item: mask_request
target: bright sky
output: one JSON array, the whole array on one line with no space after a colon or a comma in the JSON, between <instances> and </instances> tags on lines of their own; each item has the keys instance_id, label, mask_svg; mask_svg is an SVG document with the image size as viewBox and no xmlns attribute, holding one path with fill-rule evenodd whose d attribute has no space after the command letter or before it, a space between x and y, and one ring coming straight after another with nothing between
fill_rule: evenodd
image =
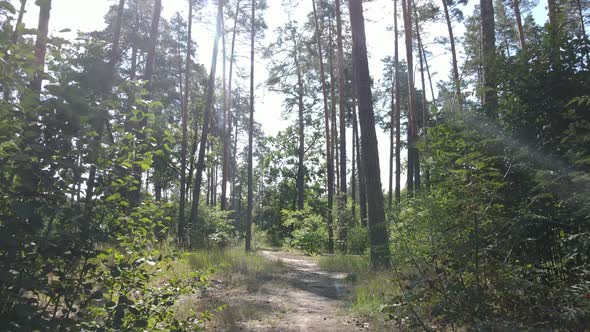
<instances>
[{"instance_id":1,"label":"bright sky","mask_svg":"<svg viewBox=\"0 0 590 332\"><path fill-rule=\"evenodd\" d=\"M364 4L367 41L370 58L369 62L371 75L377 80L381 79L382 68L381 59L389 55L393 55L393 33L386 28L393 24L393 0L375 0ZM55 32L68 28L74 31L93 31L105 28L103 17L114 0L53 0L53 5L50 23L50 31ZM281 118L282 96L269 92L263 85L267 76L265 60L259 55L256 61L255 77L258 88L256 92L256 108L255 119L262 124L262 128L267 135L273 135L288 126L290 122ZM265 40L259 43L260 46L268 44L273 38L273 31L288 21L290 17L302 23L311 9L311 1L301 0L289 14L280 0L267 0L268 8L264 14L268 27ZM424 32L423 43L433 55L430 64L434 82L446 79L451 69L449 51L438 45L431 45L435 37L447 35L446 27L442 22L429 25ZM203 22L195 22L194 38L198 41L197 57L199 61L209 68L213 42L215 5L209 0L203 16ZM377 128L381 169L382 185L386 187L388 179L389 134ZM170 18L177 10L185 16L188 10L188 0L163 0L163 17ZM30 27L35 27L39 8L34 5L34 1L28 1L25 24ZM545 0L539 0L542 2L532 12L538 23L546 20ZM248 49L247 43L237 43L236 57L242 57L242 61L247 61ZM454 26L456 35L459 39L464 31L463 25L459 23ZM464 12L468 15L477 1L471 0ZM400 40L400 56L404 58L403 40ZM348 146L350 148L351 131L347 132ZM11 0L16 7L18 0ZM227 37L228 51L230 41ZM464 59L460 56L460 63ZM352 157L349 150L348 157Z\"/></svg>"}]
</instances>

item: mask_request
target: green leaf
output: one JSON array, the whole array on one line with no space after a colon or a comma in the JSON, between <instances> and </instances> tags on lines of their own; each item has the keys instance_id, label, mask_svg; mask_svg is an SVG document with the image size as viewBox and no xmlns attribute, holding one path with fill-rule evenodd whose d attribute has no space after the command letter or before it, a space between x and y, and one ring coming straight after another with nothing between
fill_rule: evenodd
<instances>
[{"instance_id":1,"label":"green leaf","mask_svg":"<svg viewBox=\"0 0 590 332\"><path fill-rule=\"evenodd\" d=\"M13 14L16 14L16 10L15 8L10 2L6 1L0 1L0 9L4 9L8 11Z\"/></svg>"},{"instance_id":2,"label":"green leaf","mask_svg":"<svg viewBox=\"0 0 590 332\"><path fill-rule=\"evenodd\" d=\"M148 326L148 324L147 320L143 319L138 319L140 320L136 320L134 324L134 327L140 328L144 328Z\"/></svg>"}]
</instances>

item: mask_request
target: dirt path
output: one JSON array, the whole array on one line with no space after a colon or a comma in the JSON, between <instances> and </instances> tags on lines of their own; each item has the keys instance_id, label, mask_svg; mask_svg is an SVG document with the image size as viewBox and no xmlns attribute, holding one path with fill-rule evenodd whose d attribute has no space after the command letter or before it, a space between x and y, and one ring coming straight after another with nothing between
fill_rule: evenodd
<instances>
[{"instance_id":1,"label":"dirt path","mask_svg":"<svg viewBox=\"0 0 590 332\"><path fill-rule=\"evenodd\" d=\"M221 300L229 306L222 314L223 318L208 327L209 330L226 331L355 331L366 330L362 324L345 314L343 297L346 293L343 283L346 274L321 271L317 263L311 258L284 252L258 251L260 255L271 261L280 261L284 267L281 273L270 275L261 275L244 287L238 288L223 294Z\"/></svg>"}]
</instances>

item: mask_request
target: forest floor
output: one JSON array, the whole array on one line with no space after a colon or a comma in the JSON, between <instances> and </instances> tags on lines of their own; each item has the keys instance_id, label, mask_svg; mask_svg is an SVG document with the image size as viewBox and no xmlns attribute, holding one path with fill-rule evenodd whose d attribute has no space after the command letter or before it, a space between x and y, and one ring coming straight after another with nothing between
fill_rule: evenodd
<instances>
[{"instance_id":1,"label":"forest floor","mask_svg":"<svg viewBox=\"0 0 590 332\"><path fill-rule=\"evenodd\" d=\"M369 324L354 318L347 313L345 300L348 291L345 283L346 273L323 272L315 259L290 252L261 250L257 254L282 267L278 270L259 273L253 278L238 281L234 280L214 280L204 296L214 305L228 305L223 311L215 314L213 320L207 324L207 330L220 331L355 331L370 330Z\"/></svg>"}]
</instances>

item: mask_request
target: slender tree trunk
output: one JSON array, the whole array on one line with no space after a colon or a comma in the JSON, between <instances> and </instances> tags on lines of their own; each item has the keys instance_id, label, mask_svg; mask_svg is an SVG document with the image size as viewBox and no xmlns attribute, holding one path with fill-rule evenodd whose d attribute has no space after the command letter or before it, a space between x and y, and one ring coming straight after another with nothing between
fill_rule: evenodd
<instances>
[{"instance_id":1,"label":"slender tree trunk","mask_svg":"<svg viewBox=\"0 0 590 332\"><path fill-rule=\"evenodd\" d=\"M576 4L580 20L582 36L586 38L586 32L585 27L584 16L582 7L581 2L580 0L576 0ZM518 0L513 0L516 1Z\"/></svg>"},{"instance_id":2,"label":"slender tree trunk","mask_svg":"<svg viewBox=\"0 0 590 332\"><path fill-rule=\"evenodd\" d=\"M184 93L182 105L182 124L181 159L181 169L180 192L179 211L178 234L178 241L182 244L186 243L185 234L185 212L186 190L186 171L188 140L188 115L190 87L191 55L192 49L192 28L193 6L193 0L188 0L189 4L188 23L187 46L187 51L186 56Z\"/></svg>"},{"instance_id":3,"label":"slender tree trunk","mask_svg":"<svg viewBox=\"0 0 590 332\"><path fill-rule=\"evenodd\" d=\"M195 181L193 187L193 198L191 208L191 214L190 221L192 225L199 227L201 226L198 221L198 214L200 193L204 167L205 169L205 153L208 141L208 135L210 128L214 94L215 90L215 84L217 61L219 45L219 39L221 31L221 17L223 14L223 0L220 0L218 6L217 20L213 51L211 63L211 69L208 83L208 87L206 103L203 118L202 130L199 147L199 152L196 167ZM204 240L203 236L200 240Z\"/></svg>"},{"instance_id":4,"label":"slender tree trunk","mask_svg":"<svg viewBox=\"0 0 590 332\"><path fill-rule=\"evenodd\" d=\"M395 142L395 112L397 100L396 102L395 97L395 75L396 77L395 68L395 62L394 65L394 70L392 71L391 84L391 98L390 121L389 125L390 133L389 165L389 170L388 193L388 207L390 210L393 206L393 182L394 172Z\"/></svg>"},{"instance_id":5,"label":"slender tree trunk","mask_svg":"<svg viewBox=\"0 0 590 332\"><path fill-rule=\"evenodd\" d=\"M238 20L240 8L240 0L238 0L236 4L236 9L234 19L234 24L232 33L232 37L230 55L229 73L228 82L228 92L226 98L226 117L227 125L226 140L227 148L224 144L224 174L225 178L221 180L223 186L222 193L222 204L226 205L221 207L224 209L227 205L226 199L227 195L226 191L228 179L232 185L232 195L234 188L235 176L230 176L230 166L229 168L230 161L231 149L232 119L231 106L232 108L232 86L233 70L235 50L235 44Z\"/></svg>"},{"instance_id":6,"label":"slender tree trunk","mask_svg":"<svg viewBox=\"0 0 590 332\"><path fill-rule=\"evenodd\" d=\"M316 38L318 46L318 53L320 69L320 76L322 89L324 112L324 120L326 140L326 153L327 175L328 208L327 215L327 223L329 240L328 247L329 254L333 254L333 209L334 181L334 176L333 161L331 149L331 136L329 116L328 95L326 84L324 62L323 64L322 37L323 26L319 25L315 0L312 0L314 17Z\"/></svg>"},{"instance_id":7,"label":"slender tree trunk","mask_svg":"<svg viewBox=\"0 0 590 332\"><path fill-rule=\"evenodd\" d=\"M428 78L429 82L429 85L431 93L432 99L432 103L435 107L435 109L438 109L436 105L436 99L432 81L432 79L429 66L427 57L426 56L426 51L424 47L424 45L422 45L422 54L424 61Z\"/></svg>"},{"instance_id":8,"label":"slender tree trunk","mask_svg":"<svg viewBox=\"0 0 590 332\"><path fill-rule=\"evenodd\" d=\"M226 77L226 64L227 60L226 43L225 15L223 13L221 22L222 28L222 73L223 95L223 106L222 115L223 121L222 128L220 131L221 139L223 144L222 157L222 167L221 174L222 172L220 206L221 210L226 210L227 186L228 172L227 174L228 166L229 144L228 134L230 133L227 130L228 126L228 122L232 122L228 118L229 110L229 106L227 102L228 98L228 93Z\"/></svg>"},{"instance_id":9,"label":"slender tree trunk","mask_svg":"<svg viewBox=\"0 0 590 332\"><path fill-rule=\"evenodd\" d=\"M495 26L493 2L492 0L480 0L481 16L481 21L483 64L483 102L484 112L491 117L496 117L496 112L498 105L498 101L496 75L496 69Z\"/></svg>"},{"instance_id":10,"label":"slender tree trunk","mask_svg":"<svg viewBox=\"0 0 590 332\"><path fill-rule=\"evenodd\" d=\"M39 2L40 10L38 22L37 34L34 56L35 56L36 70L31 85L32 91L33 89L38 99L41 93L42 84L44 73L45 62L47 49L48 31L52 1L49 0Z\"/></svg>"},{"instance_id":11,"label":"slender tree trunk","mask_svg":"<svg viewBox=\"0 0 590 332\"><path fill-rule=\"evenodd\" d=\"M235 130L233 140L233 146L232 151L233 149L232 162L233 169L232 180L232 186L233 208L236 211L238 207L237 201L236 190L236 184L240 178L238 174L237 157L238 152L237 151L238 131L239 127L238 118L238 112L240 106L236 107L236 112L234 116L235 125L234 126ZM238 91L238 103L240 99L239 96L239 88ZM241 187L238 189L241 191ZM239 215L239 213L236 214Z\"/></svg>"},{"instance_id":12,"label":"slender tree trunk","mask_svg":"<svg viewBox=\"0 0 590 332\"><path fill-rule=\"evenodd\" d=\"M339 217L339 234L340 248L342 252L347 252L347 239L348 227L345 215L347 200L347 194L346 139L346 123L345 110L346 100L343 45L343 38L340 0L335 0L336 8L337 47L338 77L339 105L339 141L340 157L339 161L340 173L340 190L338 202L340 214Z\"/></svg>"},{"instance_id":13,"label":"slender tree trunk","mask_svg":"<svg viewBox=\"0 0 590 332\"><path fill-rule=\"evenodd\" d=\"M98 150L103 134L104 123L107 119L98 119L98 133L93 140L93 151L89 156L90 167L89 174L86 184L86 199L85 197L86 220L88 220L90 216L92 198L94 194L94 189L96 178L96 174L97 170L96 163L98 159ZM120 0L113 35L111 50L109 57L109 69L108 83L105 92L110 94L114 81L115 71L118 60L122 20L124 10L125 0Z\"/></svg>"},{"instance_id":14,"label":"slender tree trunk","mask_svg":"<svg viewBox=\"0 0 590 332\"><path fill-rule=\"evenodd\" d=\"M420 63L421 84L422 90L422 127L423 131L422 133L424 138L426 151L428 148L428 117L429 119L426 94L426 86L424 70L423 47L419 25L418 23L416 9L414 9L416 16L415 24L416 30L416 34L418 46L419 59ZM428 167L424 167L425 169L425 182L426 188L429 188L429 178L430 176ZM419 168L417 171L419 175Z\"/></svg>"},{"instance_id":15,"label":"slender tree trunk","mask_svg":"<svg viewBox=\"0 0 590 332\"><path fill-rule=\"evenodd\" d=\"M398 20L398 4L397 0L394 0L394 41L395 47L394 51L395 73L395 161L396 165L395 176L395 198L397 203L399 204L401 200L401 96L400 77L399 54L399 43Z\"/></svg>"},{"instance_id":16,"label":"slender tree trunk","mask_svg":"<svg viewBox=\"0 0 590 332\"><path fill-rule=\"evenodd\" d=\"M512 3L518 30L519 36L520 45L521 49L525 49L526 45L526 41L523 27L522 18L520 7L520 1L518 0L512 0Z\"/></svg>"},{"instance_id":17,"label":"slender tree trunk","mask_svg":"<svg viewBox=\"0 0 590 332\"><path fill-rule=\"evenodd\" d=\"M408 107L408 136L407 134L408 154L407 181L407 188L408 196L412 197L417 186L415 182L415 164L417 159L417 154L415 145L416 129L414 75L413 70L414 66L413 61L413 41L412 20L412 5L411 0L402 0L402 6L404 19L406 46L406 53L408 68L408 85L409 89L408 98L409 102Z\"/></svg>"},{"instance_id":18,"label":"slender tree trunk","mask_svg":"<svg viewBox=\"0 0 590 332\"><path fill-rule=\"evenodd\" d=\"M359 183L359 209L361 221L361 225L365 227L367 226L367 195L366 180L367 176L365 170L362 160L362 152L360 143L357 110L358 106L356 100L356 89L354 89L353 94L353 115L353 126L355 129L355 146L352 147L356 150L357 159L357 163Z\"/></svg>"},{"instance_id":19,"label":"slender tree trunk","mask_svg":"<svg viewBox=\"0 0 590 332\"><path fill-rule=\"evenodd\" d=\"M256 1L252 0L251 17L251 34L250 57L250 103L249 126L248 131L249 135L248 142L248 157L247 155L248 163L248 191L247 198L248 202L247 209L246 236L245 245L245 249L247 252L251 251L251 236L253 204L253 141L254 119L254 72L254 65L255 61L254 57L255 35L256 30L255 19L255 11Z\"/></svg>"},{"instance_id":20,"label":"slender tree trunk","mask_svg":"<svg viewBox=\"0 0 590 332\"><path fill-rule=\"evenodd\" d=\"M449 11L447 1L449 0L442 0L445 17L448 30L451 49L452 61L453 73L453 77L455 88L455 100L457 104L459 111L462 111L463 103L461 91L461 85L458 67L457 55L456 51L454 35ZM454 107L450 110L454 112Z\"/></svg>"},{"instance_id":21,"label":"slender tree trunk","mask_svg":"<svg viewBox=\"0 0 590 332\"><path fill-rule=\"evenodd\" d=\"M350 0L349 5L351 28L353 40L353 58L358 99L360 123L361 127L362 159L367 174L372 174L366 177L367 181L368 222L370 249L370 263L373 270L387 269L390 267L389 242L387 229L385 221L384 202L381 180L377 140L375 128L375 120L372 102L372 94L370 86L370 80L363 15L362 0Z\"/></svg>"},{"instance_id":22,"label":"slender tree trunk","mask_svg":"<svg viewBox=\"0 0 590 332\"><path fill-rule=\"evenodd\" d=\"M293 56L297 78L297 88L298 110L298 133L299 137L298 158L298 167L296 183L297 187L297 210L304 210L304 196L305 174L304 162L305 146L305 133L304 110L304 90L303 79L301 69L299 62L298 45L295 33L293 30L292 39L294 44Z\"/></svg>"},{"instance_id":23,"label":"slender tree trunk","mask_svg":"<svg viewBox=\"0 0 590 332\"><path fill-rule=\"evenodd\" d=\"M19 13L17 19L14 30L12 34L11 41L11 46L17 45L20 35L20 30L19 28L22 24L24 13L25 13L27 0L21 0L20 3ZM9 77L12 73L10 67L10 57L7 53L4 58L4 62L6 63L5 78L6 79L3 83L3 97L5 101L10 101L11 91Z\"/></svg>"},{"instance_id":24,"label":"slender tree trunk","mask_svg":"<svg viewBox=\"0 0 590 332\"><path fill-rule=\"evenodd\" d=\"M353 126L352 145L352 151L351 180L351 195L352 201L351 208L352 218L351 222L353 227L357 225L356 218L356 205L357 201L356 197L357 189L356 162L357 157L355 149L356 142L356 138L357 132L356 134L357 127ZM353 96L352 101L352 107L356 109L356 100Z\"/></svg>"},{"instance_id":25,"label":"slender tree trunk","mask_svg":"<svg viewBox=\"0 0 590 332\"><path fill-rule=\"evenodd\" d=\"M337 147L338 135L336 124L336 108L335 85L334 75L333 56L333 47L332 28L331 17L328 22L329 34L328 38L329 42L328 51L328 55L330 75L330 107L332 139L331 152L333 159L334 163L332 167L335 168L335 179L333 192L336 193L339 187L340 180L338 163L339 155Z\"/></svg>"},{"instance_id":26,"label":"slender tree trunk","mask_svg":"<svg viewBox=\"0 0 590 332\"><path fill-rule=\"evenodd\" d=\"M144 76L144 80L147 82L147 87L148 95L151 97L153 93L153 84L152 80L154 71L156 54L156 49L159 32L159 27L162 7L161 0L155 0L150 31ZM140 204L140 199L142 176L143 172L141 166L134 164L132 170L135 183L135 189L131 191L130 200L130 206L134 207ZM146 139L144 131L147 124L147 117L144 116L137 125L138 132L137 137L140 142ZM136 153L141 152L142 151L136 151Z\"/></svg>"}]
</instances>

